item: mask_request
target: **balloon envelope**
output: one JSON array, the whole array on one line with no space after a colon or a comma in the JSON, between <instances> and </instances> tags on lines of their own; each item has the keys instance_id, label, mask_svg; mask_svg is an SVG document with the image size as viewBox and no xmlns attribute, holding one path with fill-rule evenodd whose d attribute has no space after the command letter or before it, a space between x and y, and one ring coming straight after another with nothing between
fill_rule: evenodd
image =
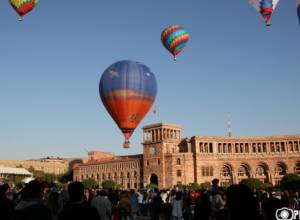
<instances>
[{"instance_id":1,"label":"balloon envelope","mask_svg":"<svg viewBox=\"0 0 300 220\"><path fill-rule=\"evenodd\" d=\"M184 29L184 28L178 25L173 25L163 30L163 31L161 35L161 40L164 46L174 57L175 60L176 56L177 55L185 48L185 47L189 39L189 35Z\"/></svg>"},{"instance_id":2,"label":"balloon envelope","mask_svg":"<svg viewBox=\"0 0 300 220\"><path fill-rule=\"evenodd\" d=\"M11 5L19 15L20 17L19 21L20 20L21 21L23 16L29 12L35 7L38 2L38 0L9 0Z\"/></svg>"},{"instance_id":3,"label":"balloon envelope","mask_svg":"<svg viewBox=\"0 0 300 220\"><path fill-rule=\"evenodd\" d=\"M276 7L279 1L280 0L250 0L250 3L263 17L267 26L270 26L271 24L271 18L272 14Z\"/></svg>"},{"instance_id":4,"label":"balloon envelope","mask_svg":"<svg viewBox=\"0 0 300 220\"><path fill-rule=\"evenodd\" d=\"M155 99L157 91L156 79L155 76L147 66L139 62L131 61L119 61L107 68L102 75L99 86L99 92L102 101L107 110L122 132L128 144L128 140L131 136L135 129L150 109Z\"/></svg>"}]
</instances>

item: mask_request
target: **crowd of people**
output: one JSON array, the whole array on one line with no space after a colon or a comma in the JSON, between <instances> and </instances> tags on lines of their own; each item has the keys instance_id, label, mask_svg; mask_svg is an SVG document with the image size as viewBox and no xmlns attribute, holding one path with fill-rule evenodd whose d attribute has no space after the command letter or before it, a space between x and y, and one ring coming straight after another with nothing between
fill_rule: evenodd
<instances>
[{"instance_id":1,"label":"crowd of people","mask_svg":"<svg viewBox=\"0 0 300 220\"><path fill-rule=\"evenodd\" d=\"M299 192L295 191L279 191L271 192L263 190L253 191L245 185L232 185L226 189L219 187L219 183L217 179L213 179L211 188L203 190L181 190L177 188L167 190L149 189L145 189L137 191L133 190L128 191L122 190L107 190L103 189L99 190L85 189L82 183L78 182L73 182L61 190L57 190L55 186L46 187L37 180L33 180L18 191L6 184L0 185L0 219L3 220L117 220L135 220L138 218L142 219L161 220L230 220L271 220L276 219L276 210L285 207L297 210L300 210L300 201Z\"/></svg>"}]
</instances>

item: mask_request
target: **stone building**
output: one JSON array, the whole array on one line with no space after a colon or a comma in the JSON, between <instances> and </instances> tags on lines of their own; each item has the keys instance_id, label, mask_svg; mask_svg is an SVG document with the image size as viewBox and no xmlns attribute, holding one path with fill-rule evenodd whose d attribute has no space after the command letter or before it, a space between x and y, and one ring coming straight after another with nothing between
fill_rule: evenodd
<instances>
[{"instance_id":1,"label":"stone building","mask_svg":"<svg viewBox=\"0 0 300 220\"><path fill-rule=\"evenodd\" d=\"M142 168L143 164L142 155L116 156L112 153L100 152L89 152L89 158L87 162L79 165L79 164L74 168L73 179L79 181L90 178L95 179L99 186L106 180L111 180L123 186L123 188L128 189L134 188L137 189L143 187L142 177L143 177L142 171L144 170Z\"/></svg>"},{"instance_id":2,"label":"stone building","mask_svg":"<svg viewBox=\"0 0 300 220\"><path fill-rule=\"evenodd\" d=\"M246 178L255 178L259 179L263 182L268 182L274 185L278 184L285 173L295 173L300 174L300 135L272 136L241 137L203 136L194 136L185 138L181 138L181 126L172 124L162 123L150 125L143 127L144 136L143 141L143 155L119 157L112 156L104 158L98 157L97 159L90 157L89 162L77 167L74 173L74 178L78 180L82 180L88 177L96 179L100 185L103 180L110 179L115 180L126 188L136 188L151 183L157 184L161 188L169 188L177 184L186 184L194 182L200 183L210 181L214 178L219 178L222 185L237 183Z\"/></svg>"},{"instance_id":3,"label":"stone building","mask_svg":"<svg viewBox=\"0 0 300 220\"><path fill-rule=\"evenodd\" d=\"M80 159L72 158L67 158L51 157L47 157L45 158L26 160L0 160L0 167L22 167L28 169L32 168L37 171L42 171L46 173L59 174L63 174L72 169L73 164L78 163L82 163L84 159L78 158Z\"/></svg>"}]
</instances>

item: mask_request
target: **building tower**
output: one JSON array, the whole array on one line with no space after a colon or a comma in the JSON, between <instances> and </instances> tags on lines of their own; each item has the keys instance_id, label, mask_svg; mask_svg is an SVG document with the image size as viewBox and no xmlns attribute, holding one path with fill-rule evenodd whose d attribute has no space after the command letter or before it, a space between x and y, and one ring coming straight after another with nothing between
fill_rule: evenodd
<instances>
[{"instance_id":1,"label":"building tower","mask_svg":"<svg viewBox=\"0 0 300 220\"><path fill-rule=\"evenodd\" d=\"M143 141L144 165L144 186L151 184L156 184L160 188L164 188L169 186L173 183L166 182L171 180L167 177L173 174L170 173L172 164L168 162L168 156L172 155L172 153L179 152L178 144L181 140L181 127L177 125L164 123L157 123L159 124L154 124L143 127L143 131L144 137Z\"/></svg>"}]
</instances>

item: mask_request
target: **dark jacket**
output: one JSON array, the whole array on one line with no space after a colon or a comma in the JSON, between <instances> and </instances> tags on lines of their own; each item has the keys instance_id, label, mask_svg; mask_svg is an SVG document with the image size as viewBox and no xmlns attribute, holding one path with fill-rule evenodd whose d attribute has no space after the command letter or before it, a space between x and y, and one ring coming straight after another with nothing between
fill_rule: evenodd
<instances>
[{"instance_id":1,"label":"dark jacket","mask_svg":"<svg viewBox=\"0 0 300 220\"><path fill-rule=\"evenodd\" d=\"M41 200L37 199L33 199L29 200L22 200L16 207L14 211L14 219L17 220L42 220L40 219L47 220L52 220L50 209L43 204Z\"/></svg>"},{"instance_id":2,"label":"dark jacket","mask_svg":"<svg viewBox=\"0 0 300 220\"><path fill-rule=\"evenodd\" d=\"M101 220L98 213L96 208L92 207L86 202L81 202L83 203L70 203L66 205L65 206L62 211L59 215L59 220Z\"/></svg>"}]
</instances>

